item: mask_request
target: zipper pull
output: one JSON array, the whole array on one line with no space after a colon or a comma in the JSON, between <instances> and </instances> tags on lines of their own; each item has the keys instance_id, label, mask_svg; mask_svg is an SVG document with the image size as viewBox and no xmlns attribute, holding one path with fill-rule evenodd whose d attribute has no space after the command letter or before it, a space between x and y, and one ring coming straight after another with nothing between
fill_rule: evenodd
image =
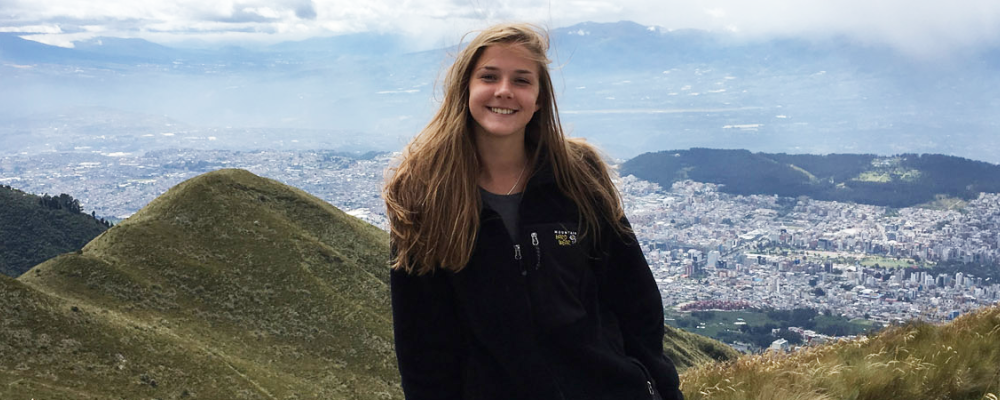
<instances>
[{"instance_id":1,"label":"zipper pull","mask_svg":"<svg viewBox=\"0 0 1000 400\"><path fill-rule=\"evenodd\" d=\"M648 389L650 395L654 395L654 390L651 382L649 381L647 381L647 385Z\"/></svg>"},{"instance_id":2,"label":"zipper pull","mask_svg":"<svg viewBox=\"0 0 1000 400\"><path fill-rule=\"evenodd\" d=\"M515 260L521 260L522 258L520 245L516 244L514 245L515 253Z\"/></svg>"},{"instance_id":3,"label":"zipper pull","mask_svg":"<svg viewBox=\"0 0 1000 400\"><path fill-rule=\"evenodd\" d=\"M538 236L536 232L532 232L530 236L531 236L531 240L532 244L536 251L536 263L535 268L537 271L540 267L541 257L541 253L539 245L539 241Z\"/></svg>"}]
</instances>

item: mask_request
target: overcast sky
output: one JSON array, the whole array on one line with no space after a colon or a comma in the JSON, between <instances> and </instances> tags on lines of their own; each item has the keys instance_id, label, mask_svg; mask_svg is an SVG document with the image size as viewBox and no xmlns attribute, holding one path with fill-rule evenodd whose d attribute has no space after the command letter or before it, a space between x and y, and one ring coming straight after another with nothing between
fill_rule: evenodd
<instances>
[{"instance_id":1,"label":"overcast sky","mask_svg":"<svg viewBox=\"0 0 1000 400\"><path fill-rule=\"evenodd\" d=\"M456 44L463 33L492 23L510 20L523 20L551 27L562 27L585 21L610 22L625 20L672 29L690 28L734 31L744 35L815 35L844 34L877 42L888 42L908 52L930 54L948 50L1000 43L1000 0L574 0L555 0L548 2L531 0L171 0L0 0L0 31L32 33L35 40L69 47L73 41L96 36L138 37L166 44L184 41L258 41L271 42L364 31L403 33L416 40L414 46L425 48Z\"/></svg>"}]
</instances>

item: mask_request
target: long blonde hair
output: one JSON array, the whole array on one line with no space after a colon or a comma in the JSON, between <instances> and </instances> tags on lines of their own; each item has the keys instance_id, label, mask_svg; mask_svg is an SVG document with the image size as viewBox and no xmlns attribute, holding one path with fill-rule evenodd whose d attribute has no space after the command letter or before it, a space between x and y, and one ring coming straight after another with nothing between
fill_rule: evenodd
<instances>
[{"instance_id":1,"label":"long blonde hair","mask_svg":"<svg viewBox=\"0 0 1000 400\"><path fill-rule=\"evenodd\" d=\"M538 109L525 128L525 146L531 153L532 165L551 164L559 189L579 207L582 230L581 237L591 231L598 235L603 221L620 235L630 231L623 223L624 214L619 196L607 167L593 147L579 139L567 139L562 132L547 63L548 37L544 30L529 24L499 24L482 31L458 54L443 83L444 98L440 108L429 123L406 147L397 166L388 170L389 175L383 194L390 223L390 238L395 256L391 267L412 273L425 274L439 268L456 272L464 268L471 256L479 227L480 203L478 180L481 169L473 133L474 122L468 108L471 73L483 51L490 45L519 45L524 47L538 64L539 80Z\"/></svg>"}]
</instances>

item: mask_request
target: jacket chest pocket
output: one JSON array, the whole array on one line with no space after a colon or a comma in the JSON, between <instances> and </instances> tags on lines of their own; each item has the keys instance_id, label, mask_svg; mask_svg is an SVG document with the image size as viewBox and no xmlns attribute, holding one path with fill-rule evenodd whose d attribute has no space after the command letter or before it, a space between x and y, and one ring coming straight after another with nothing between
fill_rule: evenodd
<instances>
[{"instance_id":1,"label":"jacket chest pocket","mask_svg":"<svg viewBox=\"0 0 1000 400\"><path fill-rule=\"evenodd\" d=\"M527 281L534 319L543 332L573 323L587 316L588 287L593 286L590 252L591 246L579 236L576 224L545 224L525 227L530 236L530 246L524 254L523 265L527 272Z\"/></svg>"}]
</instances>

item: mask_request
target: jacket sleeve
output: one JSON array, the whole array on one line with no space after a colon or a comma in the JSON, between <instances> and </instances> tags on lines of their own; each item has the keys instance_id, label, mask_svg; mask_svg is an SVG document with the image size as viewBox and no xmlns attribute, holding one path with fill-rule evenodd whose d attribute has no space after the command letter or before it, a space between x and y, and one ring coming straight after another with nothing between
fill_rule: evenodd
<instances>
[{"instance_id":1,"label":"jacket sleeve","mask_svg":"<svg viewBox=\"0 0 1000 400\"><path fill-rule=\"evenodd\" d=\"M460 399L462 386L461 373L461 336L453 292L445 273L440 271L419 276L400 270L392 270L390 277L395 347L404 395L407 400L441 399Z\"/></svg>"},{"instance_id":2,"label":"jacket sleeve","mask_svg":"<svg viewBox=\"0 0 1000 400\"><path fill-rule=\"evenodd\" d=\"M618 319L624 343L626 354L639 360L647 369L655 381L656 388L664 400L684 399L679 387L680 383L677 371L672 361L663 353L664 319L662 299L656 283L634 234L618 235L609 230L605 232L610 241L606 274L606 300Z\"/></svg>"}]
</instances>

